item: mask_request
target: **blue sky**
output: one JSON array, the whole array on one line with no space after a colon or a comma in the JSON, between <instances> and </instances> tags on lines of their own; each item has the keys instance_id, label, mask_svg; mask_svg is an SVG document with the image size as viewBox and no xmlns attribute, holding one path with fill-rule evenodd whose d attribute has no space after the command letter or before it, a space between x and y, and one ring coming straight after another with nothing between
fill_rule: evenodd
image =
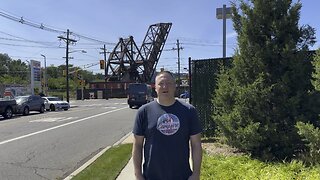
<instances>
[{"instance_id":1,"label":"blue sky","mask_svg":"<svg viewBox=\"0 0 320 180\"><path fill-rule=\"evenodd\" d=\"M176 47L176 41L179 40L183 48L180 52L181 62L181 72L184 72L188 65L188 56L193 59L214 58L222 57L222 20L216 19L216 8L221 8L223 4L230 5L230 1L226 0L112 0L81 0L77 1L71 0L12 0L8 1L1 1L0 6L0 12L16 17L20 17L29 22L62 31L69 30L78 34L100 40L111 44L107 44L107 50L110 51L115 47L112 43L116 44L120 37L126 38L132 35L139 48L147 31L149 26L152 24L163 22L170 22L173 24L163 51L158 64L157 69L162 67L177 73L177 51L170 50ZM6 53L14 59L20 59L23 61L28 61L32 59L41 61L43 67L43 58L41 54L45 54L47 61L47 66L52 65L58 66L65 63L65 54L64 43L56 37L63 34L56 32L51 32L29 26L0 16L0 53ZM69 47L71 51L80 50L86 50L86 54L75 52L70 54L73 58L69 63L82 68L85 64L98 63L103 56L100 52L103 44L98 42L92 41L77 37L72 37L78 40L77 44ZM320 25L317 19L320 15L318 8L320 4L318 1L302 0L302 8L301 12L300 25L308 24L315 28L317 33L316 35L320 37ZM227 20L227 56L231 56L236 46L236 35L233 29L231 20ZM95 73L104 73L104 71L99 69L98 65L86 69ZM318 42L312 49L320 48Z\"/></svg>"}]
</instances>

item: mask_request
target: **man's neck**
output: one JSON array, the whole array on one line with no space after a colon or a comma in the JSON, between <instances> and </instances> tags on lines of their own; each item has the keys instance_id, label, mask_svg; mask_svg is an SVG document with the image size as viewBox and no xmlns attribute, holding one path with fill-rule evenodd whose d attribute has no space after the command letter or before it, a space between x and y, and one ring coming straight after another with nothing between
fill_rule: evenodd
<instances>
[{"instance_id":1,"label":"man's neck","mask_svg":"<svg viewBox=\"0 0 320 180\"><path fill-rule=\"evenodd\" d=\"M158 96L157 101L158 103L163 106L170 106L174 104L176 100L175 98L166 99L160 98Z\"/></svg>"}]
</instances>

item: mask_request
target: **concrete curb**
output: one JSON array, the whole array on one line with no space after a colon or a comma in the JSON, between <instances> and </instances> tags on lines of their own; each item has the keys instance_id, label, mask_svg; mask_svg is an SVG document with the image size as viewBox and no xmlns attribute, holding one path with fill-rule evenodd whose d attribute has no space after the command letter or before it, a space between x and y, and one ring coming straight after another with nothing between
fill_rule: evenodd
<instances>
[{"instance_id":1,"label":"concrete curb","mask_svg":"<svg viewBox=\"0 0 320 180\"><path fill-rule=\"evenodd\" d=\"M121 171L119 175L117 176L116 180L122 180L135 179L133 178L134 176L134 169L132 156L126 165Z\"/></svg>"},{"instance_id":2,"label":"concrete curb","mask_svg":"<svg viewBox=\"0 0 320 180\"><path fill-rule=\"evenodd\" d=\"M63 179L66 180L70 180L91 164L97 159L110 148L117 145L122 144L120 143L124 142L128 139L130 139L130 137L129 136L133 133L131 132L130 132L124 136L119 140L111 146L109 146L105 148L102 150L89 160L77 169L65 178Z\"/></svg>"},{"instance_id":3,"label":"concrete curb","mask_svg":"<svg viewBox=\"0 0 320 180\"><path fill-rule=\"evenodd\" d=\"M121 171L117 177L116 180L122 180L135 179L133 178L134 174L134 170L133 161L132 156L125 166ZM129 136L122 142L123 144L128 143L133 143L133 141L134 137L132 133L131 134L130 136Z\"/></svg>"}]
</instances>

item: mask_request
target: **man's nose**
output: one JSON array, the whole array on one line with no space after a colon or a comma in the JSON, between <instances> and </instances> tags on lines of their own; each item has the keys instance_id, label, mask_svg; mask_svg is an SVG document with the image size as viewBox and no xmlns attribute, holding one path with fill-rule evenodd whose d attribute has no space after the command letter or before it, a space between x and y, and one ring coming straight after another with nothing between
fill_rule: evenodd
<instances>
[{"instance_id":1,"label":"man's nose","mask_svg":"<svg viewBox=\"0 0 320 180\"><path fill-rule=\"evenodd\" d=\"M164 88L166 88L168 86L165 82L162 86Z\"/></svg>"}]
</instances>

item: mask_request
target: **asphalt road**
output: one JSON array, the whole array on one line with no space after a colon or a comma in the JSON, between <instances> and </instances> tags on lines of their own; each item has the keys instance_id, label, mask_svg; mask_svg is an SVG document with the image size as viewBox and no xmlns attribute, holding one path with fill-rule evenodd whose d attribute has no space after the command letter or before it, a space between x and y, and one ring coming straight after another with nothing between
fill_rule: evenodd
<instances>
[{"instance_id":1,"label":"asphalt road","mask_svg":"<svg viewBox=\"0 0 320 180\"><path fill-rule=\"evenodd\" d=\"M97 100L73 101L70 104L74 107L67 111L46 112L42 115L37 112L33 112L28 116L15 116L13 119L7 120L0 119L0 180L30 180L63 179L104 148L112 145L132 130L133 120L137 110L128 108L126 103L126 99L114 99L104 100Z\"/></svg>"}]
</instances>

